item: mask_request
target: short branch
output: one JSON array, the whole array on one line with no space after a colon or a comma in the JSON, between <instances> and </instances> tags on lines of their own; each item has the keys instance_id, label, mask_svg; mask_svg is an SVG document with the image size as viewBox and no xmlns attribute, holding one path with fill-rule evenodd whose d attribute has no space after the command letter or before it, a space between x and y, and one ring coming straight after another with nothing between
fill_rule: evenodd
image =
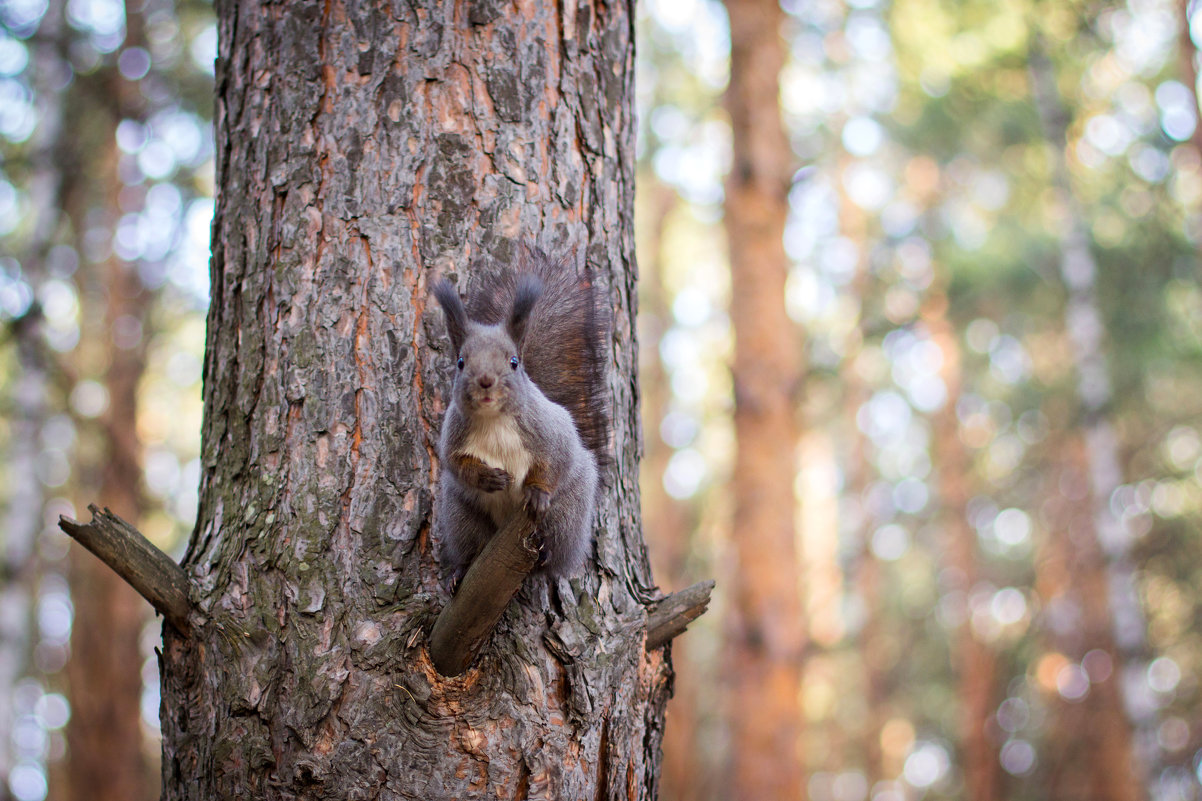
<instances>
[{"instance_id":1,"label":"short branch","mask_svg":"<svg viewBox=\"0 0 1202 801\"><path fill-rule=\"evenodd\" d=\"M188 591L189 581L183 569L166 554L154 546L136 529L106 508L102 511L93 504L88 507L94 518L84 525L65 516L60 516L59 527L99 558L139 593L175 628L184 635L192 633L189 616L193 609Z\"/></svg>"},{"instance_id":2,"label":"short branch","mask_svg":"<svg viewBox=\"0 0 1202 801\"><path fill-rule=\"evenodd\" d=\"M686 630L687 626L707 609L715 582L711 580L703 581L663 598L648 610L647 621L647 632L645 650L649 652L661 647Z\"/></svg>"},{"instance_id":3,"label":"short branch","mask_svg":"<svg viewBox=\"0 0 1202 801\"><path fill-rule=\"evenodd\" d=\"M430 653L435 668L444 676L456 676L466 670L485 643L508 604L535 565L538 553L527 543L535 525L523 510L518 510L478 555L463 578L455 596L439 615L431 634Z\"/></svg>"}]
</instances>

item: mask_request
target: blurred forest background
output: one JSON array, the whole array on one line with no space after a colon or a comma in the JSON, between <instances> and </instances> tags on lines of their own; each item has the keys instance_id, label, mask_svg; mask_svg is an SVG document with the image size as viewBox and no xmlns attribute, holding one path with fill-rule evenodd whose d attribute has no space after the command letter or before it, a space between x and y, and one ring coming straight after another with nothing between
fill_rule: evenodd
<instances>
[{"instance_id":1,"label":"blurred forest background","mask_svg":"<svg viewBox=\"0 0 1202 801\"><path fill-rule=\"evenodd\" d=\"M1196 799L1202 796L1202 329L1202 142L1197 91L1202 16L1186 1L788 0L779 101L793 165L787 169L785 331L801 356L794 550L777 553L776 567L795 577L802 641L796 653L801 787L812 801L931 799ZM0 799L95 799L96 776L122 774L121 800L157 797L158 621L90 556L72 549L54 523L94 498L131 520L161 548L179 554L196 512L209 226L213 210L212 96L216 47L212 6L198 0L1 0L0 5L0 596ZM646 537L665 590L717 576L714 608L674 645L678 695L669 707L663 798L728 799L733 710L746 706L730 658L732 586L757 580L732 533L735 452L731 275L724 207L733 136L723 97L730 70L731 30L724 6L710 0L650 0L638 6L638 199Z\"/></svg>"}]
</instances>

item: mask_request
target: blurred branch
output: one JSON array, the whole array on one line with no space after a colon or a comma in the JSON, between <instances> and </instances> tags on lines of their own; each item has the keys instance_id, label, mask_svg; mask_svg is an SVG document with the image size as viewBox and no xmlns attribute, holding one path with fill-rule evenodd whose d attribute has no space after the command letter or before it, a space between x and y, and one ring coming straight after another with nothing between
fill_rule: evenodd
<instances>
[{"instance_id":1,"label":"blurred branch","mask_svg":"<svg viewBox=\"0 0 1202 801\"><path fill-rule=\"evenodd\" d=\"M667 596L656 603L648 612L645 650L649 652L666 645L670 640L683 633L690 623L706 611L716 582L712 579L697 583L685 589Z\"/></svg>"},{"instance_id":2,"label":"blurred branch","mask_svg":"<svg viewBox=\"0 0 1202 801\"><path fill-rule=\"evenodd\" d=\"M486 641L506 607L534 566L537 558L537 551L529 542L535 526L524 510L518 510L484 548L471 565L452 600L441 612L431 633L430 652L434 666L443 676L458 676L468 667Z\"/></svg>"},{"instance_id":3,"label":"blurred branch","mask_svg":"<svg viewBox=\"0 0 1202 801\"><path fill-rule=\"evenodd\" d=\"M194 608L188 593L189 581L182 568L167 555L152 544L132 526L106 508L102 512L94 503L88 507L94 518L89 523L83 524L65 516L60 516L59 527L99 558L148 601L173 627L186 636L190 635L192 628L189 618Z\"/></svg>"}]
</instances>

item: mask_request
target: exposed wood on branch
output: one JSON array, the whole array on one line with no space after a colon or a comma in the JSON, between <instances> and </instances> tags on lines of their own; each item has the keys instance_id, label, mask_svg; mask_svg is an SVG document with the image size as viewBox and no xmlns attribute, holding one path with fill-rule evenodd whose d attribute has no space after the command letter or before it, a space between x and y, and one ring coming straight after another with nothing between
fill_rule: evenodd
<instances>
[{"instance_id":1,"label":"exposed wood on branch","mask_svg":"<svg viewBox=\"0 0 1202 801\"><path fill-rule=\"evenodd\" d=\"M64 515L60 517L60 528L99 558L140 594L174 627L183 635L191 635L192 626L188 618L193 609L188 590L189 581L182 568L165 553L157 548L132 526L106 508L102 510L93 503L88 507L94 518L85 525Z\"/></svg>"},{"instance_id":2,"label":"exposed wood on branch","mask_svg":"<svg viewBox=\"0 0 1202 801\"><path fill-rule=\"evenodd\" d=\"M667 596L659 601L648 610L646 643L645 649L649 652L661 647L677 636L684 632L689 624L707 610L715 580L706 580Z\"/></svg>"},{"instance_id":3,"label":"exposed wood on branch","mask_svg":"<svg viewBox=\"0 0 1202 801\"><path fill-rule=\"evenodd\" d=\"M489 542L474 561L462 581L455 596L439 615L431 634L430 653L435 668L444 676L456 676L466 670L485 643L507 605L535 565L538 551L529 543L535 525L524 511L518 510Z\"/></svg>"}]
</instances>

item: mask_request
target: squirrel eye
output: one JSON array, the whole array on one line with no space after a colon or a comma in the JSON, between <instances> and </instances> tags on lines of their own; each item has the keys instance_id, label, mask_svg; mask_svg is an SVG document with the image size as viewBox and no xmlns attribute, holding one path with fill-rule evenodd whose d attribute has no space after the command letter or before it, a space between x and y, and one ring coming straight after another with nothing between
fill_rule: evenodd
<instances>
[{"instance_id":1,"label":"squirrel eye","mask_svg":"<svg viewBox=\"0 0 1202 801\"><path fill-rule=\"evenodd\" d=\"M519 364L519 360L516 355L511 357L510 362L512 369L516 370Z\"/></svg>"},{"instance_id":2,"label":"squirrel eye","mask_svg":"<svg viewBox=\"0 0 1202 801\"><path fill-rule=\"evenodd\" d=\"M461 356L457 361L457 368L461 371L464 367L464 360Z\"/></svg>"}]
</instances>

